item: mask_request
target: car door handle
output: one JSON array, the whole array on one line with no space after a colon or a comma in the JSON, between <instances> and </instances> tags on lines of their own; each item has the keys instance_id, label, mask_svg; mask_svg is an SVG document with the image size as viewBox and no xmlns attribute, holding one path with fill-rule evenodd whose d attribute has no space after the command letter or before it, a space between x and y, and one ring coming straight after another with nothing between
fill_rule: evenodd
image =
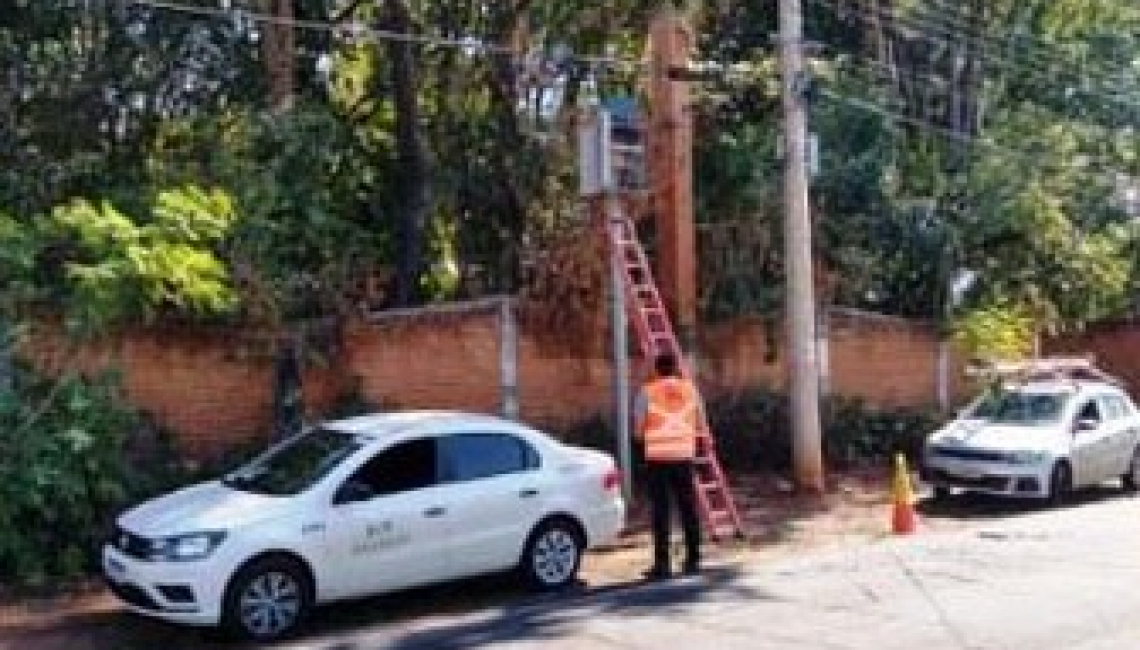
<instances>
[{"instance_id":1,"label":"car door handle","mask_svg":"<svg viewBox=\"0 0 1140 650\"><path fill-rule=\"evenodd\" d=\"M438 517L443 516L446 512L446 508L441 506L437 506L428 509L424 511L423 515L426 517Z\"/></svg>"},{"instance_id":2,"label":"car door handle","mask_svg":"<svg viewBox=\"0 0 1140 650\"><path fill-rule=\"evenodd\" d=\"M532 488L529 488L520 490L519 495L520 498L529 498L537 496L539 494L539 490Z\"/></svg>"}]
</instances>

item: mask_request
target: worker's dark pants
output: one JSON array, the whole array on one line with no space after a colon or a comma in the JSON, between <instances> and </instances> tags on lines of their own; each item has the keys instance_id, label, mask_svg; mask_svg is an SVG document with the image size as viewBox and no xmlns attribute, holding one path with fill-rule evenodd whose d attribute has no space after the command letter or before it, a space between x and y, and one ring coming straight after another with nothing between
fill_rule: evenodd
<instances>
[{"instance_id":1,"label":"worker's dark pants","mask_svg":"<svg viewBox=\"0 0 1140 650\"><path fill-rule=\"evenodd\" d=\"M648 488L651 511L651 522L654 546L654 568L666 570L670 567L669 550L671 523L670 501L675 498L680 514L686 549L685 567L698 565L700 560L700 527L696 507L693 477L693 463L688 461L674 462L663 462L649 461L647 465Z\"/></svg>"}]
</instances>

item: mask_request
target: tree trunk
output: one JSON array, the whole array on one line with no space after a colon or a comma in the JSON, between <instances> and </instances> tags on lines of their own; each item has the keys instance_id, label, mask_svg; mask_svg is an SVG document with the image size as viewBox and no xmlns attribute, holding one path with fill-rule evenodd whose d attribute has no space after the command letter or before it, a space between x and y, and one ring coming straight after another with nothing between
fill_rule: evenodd
<instances>
[{"instance_id":1,"label":"tree trunk","mask_svg":"<svg viewBox=\"0 0 1140 650\"><path fill-rule=\"evenodd\" d=\"M14 374L13 351L15 344L14 327L4 316L0 314L0 397L14 390Z\"/></svg>"},{"instance_id":2,"label":"tree trunk","mask_svg":"<svg viewBox=\"0 0 1140 650\"><path fill-rule=\"evenodd\" d=\"M400 177L396 227L396 275L395 302L397 306L406 306L417 303L421 299L420 280L423 269L423 251L424 233L431 200L428 173L427 155L420 123L420 109L417 82L417 65L412 43L391 40L388 45L391 64L391 81L394 94L396 117L396 143ZM401 33L411 32L411 19L405 0L387 0L388 28Z\"/></svg>"},{"instance_id":3,"label":"tree trunk","mask_svg":"<svg viewBox=\"0 0 1140 650\"><path fill-rule=\"evenodd\" d=\"M286 439L300 433L303 428L304 415L303 384L298 341L291 337L278 342L273 365L273 382L272 386L273 404L273 415L272 438L274 442Z\"/></svg>"},{"instance_id":4,"label":"tree trunk","mask_svg":"<svg viewBox=\"0 0 1140 650\"><path fill-rule=\"evenodd\" d=\"M275 23L266 23L263 28L263 53L268 79L270 108L274 113L286 112L293 106L295 93L295 39L293 26ZM288 21L294 18L293 0L262 0L263 10L280 20Z\"/></svg>"}]
</instances>

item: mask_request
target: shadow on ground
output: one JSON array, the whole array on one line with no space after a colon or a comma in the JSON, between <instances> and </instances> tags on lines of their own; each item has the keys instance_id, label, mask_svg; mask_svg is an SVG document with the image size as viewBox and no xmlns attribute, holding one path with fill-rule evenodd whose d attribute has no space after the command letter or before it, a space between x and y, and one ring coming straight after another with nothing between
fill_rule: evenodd
<instances>
[{"instance_id":1,"label":"shadow on ground","mask_svg":"<svg viewBox=\"0 0 1140 650\"><path fill-rule=\"evenodd\" d=\"M569 633L584 619L607 613L681 611L691 603L766 598L764 594L738 583L744 567L728 566L711 568L699 577L652 584L639 583L593 588L583 584L555 593L535 595L510 576L490 576L318 608L303 638L277 647L329 650L370 650L374 648L477 648L508 640L550 640ZM0 650L243 650L260 646L225 641L211 632L178 627L118 610L72 614L45 627L33 629L0 621Z\"/></svg>"},{"instance_id":2,"label":"shadow on ground","mask_svg":"<svg viewBox=\"0 0 1140 650\"><path fill-rule=\"evenodd\" d=\"M921 500L917 505L918 512L926 517L962 520L987 520L1022 516L1049 510L1077 508L1087 504L1122 499L1134 498L1131 494L1122 491L1119 487L1106 485L1081 490L1072 494L1063 506L1049 506L1041 501L1000 497L975 493L960 493L940 502L929 498Z\"/></svg>"},{"instance_id":3,"label":"shadow on ground","mask_svg":"<svg viewBox=\"0 0 1140 650\"><path fill-rule=\"evenodd\" d=\"M580 588L447 621L430 620L409 626L399 626L369 634L367 630L346 629L333 622L334 629L317 629L304 647L322 650L412 650L444 648L459 650L494 646L501 643L522 641L536 643L567 639L580 630L586 621L609 616L630 617L649 612L657 616L683 613L695 603L740 602L774 599L769 593L741 583L742 566L728 566L708 570L700 576L659 583L616 586L595 590ZM343 638L321 641L335 635Z\"/></svg>"}]
</instances>

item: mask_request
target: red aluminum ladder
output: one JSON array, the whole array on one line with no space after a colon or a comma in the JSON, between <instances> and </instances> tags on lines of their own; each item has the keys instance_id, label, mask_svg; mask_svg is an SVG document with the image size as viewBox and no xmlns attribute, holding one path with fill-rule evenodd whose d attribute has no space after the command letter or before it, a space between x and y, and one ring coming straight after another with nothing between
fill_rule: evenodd
<instances>
[{"instance_id":1,"label":"red aluminum ladder","mask_svg":"<svg viewBox=\"0 0 1140 650\"><path fill-rule=\"evenodd\" d=\"M636 231L628 215L619 212L607 215L607 237L611 253L617 256L622 268L627 312L636 332L642 354L649 360L661 353L668 353L678 360L683 378L692 380L692 374L673 329L669 315L655 284L648 259L637 238ZM726 477L716 457L714 439L710 431L706 415L700 419L694 480L700 516L711 539L717 540L744 536L743 522L733 499Z\"/></svg>"}]
</instances>

